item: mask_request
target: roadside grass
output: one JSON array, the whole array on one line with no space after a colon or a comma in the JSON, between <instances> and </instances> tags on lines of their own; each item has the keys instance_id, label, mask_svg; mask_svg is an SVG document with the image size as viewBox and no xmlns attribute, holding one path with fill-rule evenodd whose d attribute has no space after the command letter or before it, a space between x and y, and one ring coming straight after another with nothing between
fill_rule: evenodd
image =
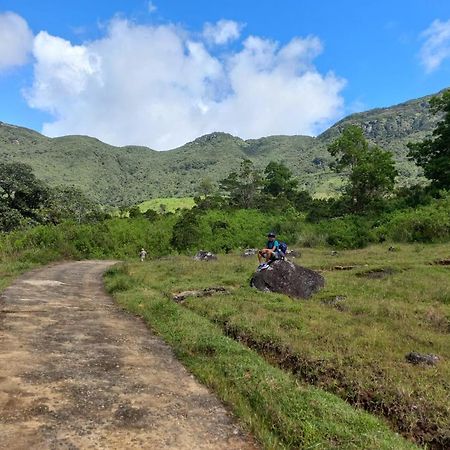
<instances>
[{"instance_id":1,"label":"roadside grass","mask_svg":"<svg viewBox=\"0 0 450 450\"><path fill-rule=\"evenodd\" d=\"M388 419L392 428L420 444L442 449L448 432L449 350L445 318L449 317L448 268L429 264L435 259L449 256L449 244L429 246L400 246L396 252L388 252L387 247L377 246L362 250L341 252L335 257L326 249L306 249L298 262L323 271L328 286L309 301L296 301L282 295L261 293L248 287L249 278L255 266L255 260L235 255L220 256L217 262L196 262L187 257L171 256L141 264L131 263L111 269L106 276L106 287L123 307L144 318L151 328L165 339L188 368L226 402L267 448L408 448L413 446L388 429L383 420ZM231 293L199 298L189 298L181 305L172 301L172 293L215 286L224 286ZM405 363L405 354L411 351L439 354L442 359L436 367L416 367ZM392 274L384 279L370 279L355 274L386 267L393 269ZM353 270L334 270L335 266L356 265ZM336 296L345 297L341 304L332 301ZM363 409L376 413L380 418L367 414Z\"/></svg>"},{"instance_id":2,"label":"roadside grass","mask_svg":"<svg viewBox=\"0 0 450 450\"><path fill-rule=\"evenodd\" d=\"M184 197L178 198L174 197L170 198L157 198L149 200L143 202L138 205L141 211L144 212L150 209L160 212L162 204L163 206L164 204L165 212L174 212L178 209L182 208L191 209L195 204L193 197Z\"/></svg>"}]
</instances>

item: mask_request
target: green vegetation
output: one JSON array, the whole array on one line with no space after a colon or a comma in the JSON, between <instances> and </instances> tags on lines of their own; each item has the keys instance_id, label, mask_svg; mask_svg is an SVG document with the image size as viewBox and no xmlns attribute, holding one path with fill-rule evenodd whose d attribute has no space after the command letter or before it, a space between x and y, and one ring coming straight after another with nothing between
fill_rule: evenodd
<instances>
[{"instance_id":1,"label":"green vegetation","mask_svg":"<svg viewBox=\"0 0 450 450\"><path fill-rule=\"evenodd\" d=\"M128 206L152 198L181 197L210 194L211 188L231 172L236 171L243 159L251 159L256 169L262 170L272 161L282 163L289 168L298 180L300 188L313 193L333 195L337 187L332 181L337 177L328 169L333 160L327 151L327 147L347 125L353 124L362 128L368 141L392 152L400 175L399 181L404 184L413 184L422 180L419 169L408 159L407 142L419 142L431 133L439 118L430 112L427 97L388 108L374 110L350 116L332 127L317 138L302 136L274 136L246 141L224 133L215 133L201 137L179 148L165 152L158 152L142 147L131 146L120 148L108 145L96 139L84 136L69 136L51 139L27 129L0 123L0 162L21 162L29 164L38 178L53 186L58 185L74 186L82 190L90 199L100 203L116 206Z\"/></svg>"},{"instance_id":2,"label":"green vegetation","mask_svg":"<svg viewBox=\"0 0 450 450\"><path fill-rule=\"evenodd\" d=\"M329 151L333 156L338 158L335 165L335 169L338 173L349 169L348 182L344 189L346 199L349 203L349 209L354 212L371 211L392 192L395 182L395 178L398 174L395 168L391 153L384 151L378 147L369 145L364 136L362 129L354 125L350 125L344 129L342 135L329 146Z\"/></svg>"},{"instance_id":3,"label":"green vegetation","mask_svg":"<svg viewBox=\"0 0 450 450\"><path fill-rule=\"evenodd\" d=\"M204 383L213 389L221 399L231 406L236 414L255 434L265 448L329 448L400 449L413 447L390 431L384 423L360 410L352 408L337 396L311 386L310 382L277 367L263 351L260 357L244 345L247 341L238 342L231 338L230 327L224 335L225 322L247 323L249 328L265 338L267 348L280 340L275 331L284 332L283 339L291 329L296 343L300 332L306 347L315 346L315 351L328 357L334 348L323 348L313 337L321 334L317 315L320 309L324 316L323 330L331 326L330 308L315 300L304 303L297 303L281 295L262 294L247 287L247 278L252 272L255 263L232 255L221 257L218 263L195 262L186 257L170 257L147 264L128 264L111 269L106 275L106 286L115 296L120 305L145 319L151 328L163 337L173 348L178 358ZM218 285L229 288L233 294L187 301L184 307L171 301L172 293L192 288L201 288ZM358 351L364 342L360 339L352 344ZM339 339L340 331L335 326L335 334ZM352 321L352 315L348 313L348 321ZM355 361L363 357L357 353Z\"/></svg>"},{"instance_id":4,"label":"green vegetation","mask_svg":"<svg viewBox=\"0 0 450 450\"><path fill-rule=\"evenodd\" d=\"M440 189L450 189L450 91L446 91L440 96L431 99L430 104L433 113L438 114L444 114L443 120L438 123L436 129L433 131L432 138L427 138L422 142L408 144L410 151L409 156L414 159L419 166L423 168L424 174L431 182L433 188Z\"/></svg>"},{"instance_id":5,"label":"green vegetation","mask_svg":"<svg viewBox=\"0 0 450 450\"><path fill-rule=\"evenodd\" d=\"M0 231L10 231L22 227L45 223L59 223L65 220L74 220L80 223L105 219L105 215L99 206L90 200L78 189L68 186L51 188L42 181L37 179L29 166L22 163L0 163Z\"/></svg>"},{"instance_id":6,"label":"green vegetation","mask_svg":"<svg viewBox=\"0 0 450 450\"><path fill-rule=\"evenodd\" d=\"M177 198L173 197L171 198L157 198L149 200L143 202L138 205L141 212L145 212L150 209L151 209L157 212L175 212L179 209L191 209L195 204L193 197L189 197Z\"/></svg>"}]
</instances>

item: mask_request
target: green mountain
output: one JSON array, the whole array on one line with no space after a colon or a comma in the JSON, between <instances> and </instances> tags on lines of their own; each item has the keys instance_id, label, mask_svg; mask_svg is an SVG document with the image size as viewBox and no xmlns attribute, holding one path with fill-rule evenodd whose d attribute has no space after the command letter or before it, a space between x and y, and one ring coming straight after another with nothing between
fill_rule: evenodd
<instances>
[{"instance_id":1,"label":"green mountain","mask_svg":"<svg viewBox=\"0 0 450 450\"><path fill-rule=\"evenodd\" d=\"M326 193L338 187L340 183L339 178L329 170L331 159L326 150L327 145L336 137L344 126L351 123L361 125L368 139L394 153L403 182L416 180L420 172L406 157L406 142L419 140L431 132L438 119L430 114L428 106L429 96L394 106L351 115L336 124L316 138L305 136L272 136L259 139L244 140L225 133L218 132L203 136L176 149L160 152L138 146L115 147L88 136L68 136L56 138L49 138L29 129L6 124L0 122L0 161L20 161L31 165L38 177L53 185L73 185L81 188L92 198L103 203L115 205L137 203L148 198L188 196L194 195L201 180L208 177L215 181L222 179L231 171L237 168L244 157L250 159L261 169L271 160L284 162L291 168L303 186L313 192Z\"/></svg>"}]
</instances>

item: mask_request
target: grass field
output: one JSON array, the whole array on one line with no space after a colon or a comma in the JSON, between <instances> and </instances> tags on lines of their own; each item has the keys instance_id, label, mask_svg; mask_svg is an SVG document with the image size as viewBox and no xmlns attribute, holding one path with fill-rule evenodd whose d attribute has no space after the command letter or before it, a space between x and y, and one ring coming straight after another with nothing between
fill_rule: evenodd
<instances>
[{"instance_id":1,"label":"grass field","mask_svg":"<svg viewBox=\"0 0 450 450\"><path fill-rule=\"evenodd\" d=\"M403 245L390 252L386 246L375 246L362 250L344 251L335 256L325 249L305 249L299 261L304 265L322 271L327 287L308 301L296 301L282 295L260 293L248 287L248 280L255 266L255 260L233 255L221 256L217 262L201 263L186 257L170 257L141 264L129 264L122 269L115 269L107 279L108 286L123 306L145 317L151 327L165 338L191 370L229 402L267 447L302 448L401 448L401 444L388 441L393 437L377 422L360 412L364 409L387 421L391 428L414 442L434 448L448 448L450 443L450 345L450 268L436 264L435 259L450 257L450 244L436 245ZM182 305L175 304L170 297L175 292L223 285L231 294L189 299ZM405 355L412 351L437 354L441 361L434 367L414 366L405 361ZM336 270L336 266L355 266L350 270Z\"/></svg>"},{"instance_id":2,"label":"grass field","mask_svg":"<svg viewBox=\"0 0 450 450\"><path fill-rule=\"evenodd\" d=\"M195 205L193 197L184 197L180 198L170 197L168 198L157 198L149 200L143 202L138 205L141 211L144 212L150 209L160 212L163 207L160 205L164 205L164 211L167 212L174 212L180 208L186 208L190 209Z\"/></svg>"}]
</instances>

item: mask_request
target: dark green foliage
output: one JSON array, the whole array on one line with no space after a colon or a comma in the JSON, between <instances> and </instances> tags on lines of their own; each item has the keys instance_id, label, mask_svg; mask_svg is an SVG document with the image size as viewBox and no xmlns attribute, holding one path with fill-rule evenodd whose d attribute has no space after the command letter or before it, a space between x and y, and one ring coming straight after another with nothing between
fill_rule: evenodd
<instances>
[{"instance_id":1,"label":"dark green foliage","mask_svg":"<svg viewBox=\"0 0 450 450\"><path fill-rule=\"evenodd\" d=\"M254 208L258 206L258 202L263 184L263 180L260 172L256 170L251 160L245 158L241 163L239 171L231 172L228 177L221 181L220 186L221 188L228 197L231 205L238 208Z\"/></svg>"},{"instance_id":2,"label":"dark green foliage","mask_svg":"<svg viewBox=\"0 0 450 450\"><path fill-rule=\"evenodd\" d=\"M12 209L4 202L0 200L0 231L8 232L13 230L19 227L23 221L23 217L18 210Z\"/></svg>"},{"instance_id":3,"label":"dark green foliage","mask_svg":"<svg viewBox=\"0 0 450 450\"><path fill-rule=\"evenodd\" d=\"M20 163L0 163L0 199L3 205L3 209L7 208L15 211L25 218L37 219L38 215L38 210L44 206L48 200L49 196L49 192L46 186L39 180L34 175L30 166Z\"/></svg>"},{"instance_id":4,"label":"dark green foliage","mask_svg":"<svg viewBox=\"0 0 450 450\"><path fill-rule=\"evenodd\" d=\"M291 170L282 163L271 161L266 167L264 171L265 177L263 192L277 198L281 193L289 199L294 199L298 183L298 181L294 179Z\"/></svg>"},{"instance_id":5,"label":"dark green foliage","mask_svg":"<svg viewBox=\"0 0 450 450\"><path fill-rule=\"evenodd\" d=\"M56 224L66 220L71 220L82 223L107 219L107 215L78 188L68 186L51 188L36 178L32 171L31 167L21 163L0 163L0 209L1 213L0 224L0 231L10 231L21 226L34 225L41 223L51 223Z\"/></svg>"},{"instance_id":6,"label":"dark green foliage","mask_svg":"<svg viewBox=\"0 0 450 450\"><path fill-rule=\"evenodd\" d=\"M438 97L433 97L430 101L431 111L435 114L444 114L443 120L440 121L432 134L432 138L427 138L423 141L418 143L408 143L409 153L409 157L415 160L416 164L423 168L424 174L431 182L433 187L437 189L450 189L450 89Z\"/></svg>"},{"instance_id":7,"label":"dark green foliage","mask_svg":"<svg viewBox=\"0 0 450 450\"><path fill-rule=\"evenodd\" d=\"M49 199L45 211L41 211L47 222L55 223L60 223L65 220L72 220L78 223L84 223L92 221L105 220L109 216L101 210L99 205L87 198L83 191L75 187L63 187L49 188Z\"/></svg>"},{"instance_id":8,"label":"dark green foliage","mask_svg":"<svg viewBox=\"0 0 450 450\"><path fill-rule=\"evenodd\" d=\"M141 216L141 212L139 207L137 206L133 206L129 208L129 217L132 218L136 218Z\"/></svg>"},{"instance_id":9,"label":"dark green foliage","mask_svg":"<svg viewBox=\"0 0 450 450\"><path fill-rule=\"evenodd\" d=\"M304 212L309 211L310 208L313 202L313 199L310 193L307 191L302 190L295 193L292 202L294 207L300 212Z\"/></svg>"},{"instance_id":10,"label":"dark green foliage","mask_svg":"<svg viewBox=\"0 0 450 450\"><path fill-rule=\"evenodd\" d=\"M201 235L198 217L195 210L186 210L181 216L174 225L170 244L177 250L181 251L192 250L197 247L202 236ZM200 248L196 249L200 251Z\"/></svg>"},{"instance_id":11,"label":"dark green foliage","mask_svg":"<svg viewBox=\"0 0 450 450\"><path fill-rule=\"evenodd\" d=\"M318 225L318 230L326 235L326 243L334 248L343 249L363 248L372 242L376 242L375 232L371 228L372 225L370 221L364 218L357 216L346 216L345 218L333 220L329 220Z\"/></svg>"},{"instance_id":12,"label":"dark green foliage","mask_svg":"<svg viewBox=\"0 0 450 450\"><path fill-rule=\"evenodd\" d=\"M156 211L152 209L149 209L143 213L143 216L148 220L152 222L158 219L159 215Z\"/></svg>"},{"instance_id":13,"label":"dark green foliage","mask_svg":"<svg viewBox=\"0 0 450 450\"><path fill-rule=\"evenodd\" d=\"M348 171L348 183L345 188L345 194L349 201L349 207L351 211L359 213L374 210L393 189L397 173L391 153L384 151L378 147L369 145L364 136L362 129L351 124L343 130L342 135L331 144L328 148L331 155L338 158L334 166L337 172Z\"/></svg>"}]
</instances>

